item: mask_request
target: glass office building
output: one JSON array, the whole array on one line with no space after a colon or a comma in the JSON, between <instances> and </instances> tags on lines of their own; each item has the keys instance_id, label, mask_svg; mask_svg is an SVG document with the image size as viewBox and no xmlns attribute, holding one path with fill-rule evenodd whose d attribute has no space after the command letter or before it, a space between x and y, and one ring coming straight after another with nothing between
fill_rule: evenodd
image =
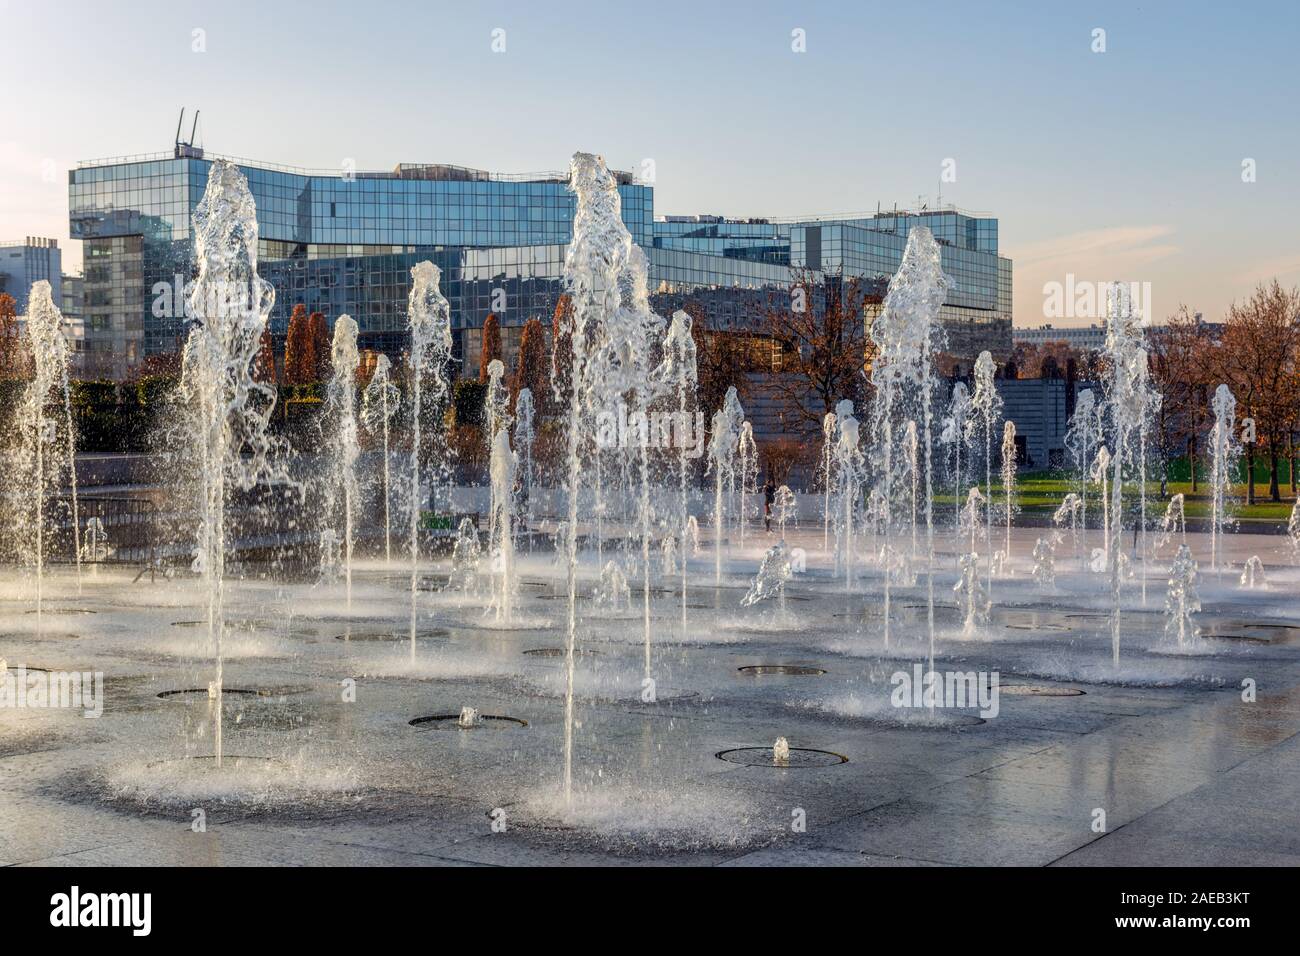
<instances>
[{"instance_id":1,"label":"glass office building","mask_svg":"<svg viewBox=\"0 0 1300 956\"><path fill-rule=\"evenodd\" d=\"M548 323L562 288L562 267L575 207L564 172L506 176L446 165L404 164L385 172L323 173L238 160L257 204L260 234L260 270L278 291L271 330L281 337L296 303L334 318L346 312L359 321L362 347L399 354L405 346L405 312L412 263L429 258L442 268L442 288L451 305L458 355L473 364L479 331L489 312L500 317L509 354L526 319L536 316ZM618 172L623 220L648 257L654 306L663 314L693 301L718 324L740 330L759 319L763 303L785 296L797 276L853 276L884 280L897 269L910 227L925 223L942 242L943 265L955 282L942 315L945 323L976 327L995 351L1010 351L1011 262L998 256L996 220L950 211L797 222L727 220L710 216L655 218L653 186ZM191 217L203 194L211 162L200 150L180 144L174 154L82 163L69 174L70 233L84 244L86 372L121 379L149 354L176 352L187 324L171 290L192 277Z\"/></svg>"}]
</instances>

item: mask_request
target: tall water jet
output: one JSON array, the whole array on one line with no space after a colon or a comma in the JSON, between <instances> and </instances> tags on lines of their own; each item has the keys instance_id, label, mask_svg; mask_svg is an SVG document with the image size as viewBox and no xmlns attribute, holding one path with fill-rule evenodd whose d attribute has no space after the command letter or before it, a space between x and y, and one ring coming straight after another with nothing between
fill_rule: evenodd
<instances>
[{"instance_id":1,"label":"tall water jet","mask_svg":"<svg viewBox=\"0 0 1300 956\"><path fill-rule=\"evenodd\" d=\"M989 614L989 600L987 594L980 581L978 552L972 551L959 557L959 577L953 589L959 601L965 608L962 636L967 637L974 636L981 625L987 623Z\"/></svg>"},{"instance_id":2,"label":"tall water jet","mask_svg":"<svg viewBox=\"0 0 1300 956\"><path fill-rule=\"evenodd\" d=\"M972 485L969 489L965 504L960 515L958 531L969 535L970 553L976 552L976 535L984 526L982 505L985 501L984 496L977 485Z\"/></svg>"},{"instance_id":3,"label":"tall water jet","mask_svg":"<svg viewBox=\"0 0 1300 956\"><path fill-rule=\"evenodd\" d=\"M770 547L765 554L756 577L741 601L742 606L752 606L775 596L779 597L783 611L785 586L793 575L790 552L783 539Z\"/></svg>"},{"instance_id":4,"label":"tall water jet","mask_svg":"<svg viewBox=\"0 0 1300 956\"><path fill-rule=\"evenodd\" d=\"M52 518L50 503L67 479L71 491L70 512L67 516L72 525L74 557L80 581L81 546L75 468L75 435L71 415L68 369L70 350L63 332L63 316L53 302L50 283L42 280L33 284L30 291L26 334L33 360L33 377L24 390L16 411L18 452L13 475L7 479L5 493L15 501L15 514L24 516L17 524L29 525L30 533L17 535L18 550L25 564L34 569L37 624L39 630L42 620L47 524ZM63 405L60 416L55 414L52 407L56 403ZM63 441L58 440L60 427L64 430Z\"/></svg>"},{"instance_id":5,"label":"tall water jet","mask_svg":"<svg viewBox=\"0 0 1300 956\"><path fill-rule=\"evenodd\" d=\"M499 359L492 359L489 363L487 371L488 379L484 402L485 432L489 454L495 446L495 440L498 432L510 426L509 403L509 390L504 380L505 372L504 363Z\"/></svg>"},{"instance_id":6,"label":"tall water jet","mask_svg":"<svg viewBox=\"0 0 1300 956\"><path fill-rule=\"evenodd\" d=\"M526 387L520 389L516 399L515 420L515 451L518 463L518 505L515 511L518 521L527 532L531 527L530 514L534 476L533 451L536 438L535 405L531 390ZM531 534L528 539L531 552Z\"/></svg>"},{"instance_id":7,"label":"tall water jet","mask_svg":"<svg viewBox=\"0 0 1300 956\"><path fill-rule=\"evenodd\" d=\"M1121 563L1123 520L1123 500L1125 471L1142 476L1142 470L1134 467L1143 449L1141 441L1134 447L1134 435L1143 428L1149 403L1146 348L1142 316L1132 308L1130 286L1117 282L1111 284L1108 296L1108 309L1105 351L1110 369L1106 395L1113 440L1111 455L1111 526L1108 538L1108 561L1111 586L1111 632L1113 665L1119 667L1121 631L1121 593L1123 574Z\"/></svg>"},{"instance_id":8,"label":"tall water jet","mask_svg":"<svg viewBox=\"0 0 1300 956\"><path fill-rule=\"evenodd\" d=\"M831 519L832 473L835 445L837 439L836 430L838 418L834 412L827 412L822 421L822 429L823 441L819 467L820 476L823 487L823 514L824 534L823 551L829 551L829 538Z\"/></svg>"},{"instance_id":9,"label":"tall water jet","mask_svg":"<svg viewBox=\"0 0 1300 956\"><path fill-rule=\"evenodd\" d=\"M942 346L942 329L937 320L951 283L942 270L940 248L929 229L922 226L911 227L899 269L891 279L880 316L872 323L871 336L879 351L871 369L871 380L877 392L872 410L876 446L884 451L883 473L887 508L886 535L892 522L893 500L891 492L895 415L903 415L914 420L920 413L925 476L927 612L931 672L934 658L933 521L933 411L934 356ZM886 636L888 632L889 569L886 573Z\"/></svg>"},{"instance_id":10,"label":"tall water jet","mask_svg":"<svg viewBox=\"0 0 1300 956\"><path fill-rule=\"evenodd\" d=\"M1290 513L1287 526L1287 535L1291 546L1293 559L1300 560L1300 497L1298 497Z\"/></svg>"},{"instance_id":11,"label":"tall water jet","mask_svg":"<svg viewBox=\"0 0 1300 956\"><path fill-rule=\"evenodd\" d=\"M1081 503L1080 531L1086 545L1087 527L1087 500L1088 486L1092 478L1096 451L1103 439L1101 410L1091 389L1082 389L1077 396L1074 411L1070 419L1065 439L1067 449L1073 463L1077 486L1077 494Z\"/></svg>"},{"instance_id":12,"label":"tall water jet","mask_svg":"<svg viewBox=\"0 0 1300 956\"><path fill-rule=\"evenodd\" d=\"M1101 495L1103 519L1103 546L1102 553L1108 562L1111 542L1110 527L1109 470L1111 463L1111 456L1109 450L1105 445L1101 445L1098 449L1091 466L1090 477L1093 483L1100 484L1102 489Z\"/></svg>"},{"instance_id":13,"label":"tall water jet","mask_svg":"<svg viewBox=\"0 0 1300 956\"><path fill-rule=\"evenodd\" d=\"M513 622L514 594L516 589L514 535L514 489L516 477L517 457L510 447L508 430L503 426L495 435L490 462L491 501L490 530L490 551L494 575L493 609L497 620L508 623Z\"/></svg>"},{"instance_id":14,"label":"tall water jet","mask_svg":"<svg viewBox=\"0 0 1300 956\"><path fill-rule=\"evenodd\" d=\"M1195 625L1192 615L1200 611L1201 607L1197 585L1198 575L1197 563L1187 545L1180 545L1171 566L1166 601L1165 637L1177 644L1178 649L1185 649L1195 642L1199 635L1199 628Z\"/></svg>"},{"instance_id":15,"label":"tall water jet","mask_svg":"<svg viewBox=\"0 0 1300 956\"><path fill-rule=\"evenodd\" d=\"M1267 582L1262 559L1257 555L1253 555L1245 562L1239 581L1241 586L1248 589L1267 589Z\"/></svg>"},{"instance_id":16,"label":"tall water jet","mask_svg":"<svg viewBox=\"0 0 1300 956\"><path fill-rule=\"evenodd\" d=\"M499 521L510 520L513 504L502 498L513 498L515 493L513 483L515 464L508 437L511 424L509 413L509 392L504 381L504 363L499 359L492 359L488 366L488 380L484 405L485 432L489 464L489 540L495 562L501 553L497 549L500 539ZM503 452L510 457L508 470L512 481L501 485L493 468L506 467L497 460L501 453L497 439L502 433L507 436ZM498 619L501 612L498 604Z\"/></svg>"},{"instance_id":17,"label":"tall water jet","mask_svg":"<svg viewBox=\"0 0 1300 956\"><path fill-rule=\"evenodd\" d=\"M1004 424L1001 452L1001 477L1004 500L1005 530L1004 561L1009 562L1011 554L1011 533L1013 517L1017 509L1016 496L1017 463L1016 436L1016 426L1014 421L1006 420Z\"/></svg>"},{"instance_id":18,"label":"tall water jet","mask_svg":"<svg viewBox=\"0 0 1300 956\"><path fill-rule=\"evenodd\" d=\"M919 489L918 446L919 442L915 420L908 419L905 426L903 445L910 488L910 522L911 542L910 563L915 564L917 558L918 536L918 507Z\"/></svg>"},{"instance_id":19,"label":"tall water jet","mask_svg":"<svg viewBox=\"0 0 1300 956\"><path fill-rule=\"evenodd\" d=\"M1159 532L1152 547L1153 552L1157 553L1168 544L1175 534L1181 534L1181 544L1186 544L1186 524L1184 500L1184 495L1180 493L1172 496L1167 506L1159 526Z\"/></svg>"},{"instance_id":20,"label":"tall water jet","mask_svg":"<svg viewBox=\"0 0 1300 956\"><path fill-rule=\"evenodd\" d=\"M220 159L210 166L206 191L193 216L194 255L198 270L188 305L194 323L183 352L181 394L196 415L194 432L202 467L201 516L196 561L208 585L208 632L213 654L214 678L208 690L214 702L214 755L218 768L222 760L223 641L225 625L225 511L227 495L233 488L249 492L258 482L284 476L273 459L274 444L266 429L277 397L273 386L254 380L253 365L275 296L273 287L257 275L258 227L254 202L244 177L235 165Z\"/></svg>"},{"instance_id":21,"label":"tall water jet","mask_svg":"<svg viewBox=\"0 0 1300 956\"><path fill-rule=\"evenodd\" d=\"M349 315L340 315L335 324L331 353L334 374L327 388L327 413L331 432L328 439L330 451L330 478L326 499L329 503L329 517L332 523L338 516L341 494L343 560L345 571L347 605L350 611L352 604L352 568L355 518L359 489L356 467L360 454L356 413L356 372L359 362L357 342L358 325Z\"/></svg>"},{"instance_id":22,"label":"tall water jet","mask_svg":"<svg viewBox=\"0 0 1300 956\"><path fill-rule=\"evenodd\" d=\"M597 408L612 409L620 397L630 393L644 417L654 396L650 380L649 359L652 337L658 337L660 323L648 307L646 258L623 224L617 182L599 156L576 152L571 163L570 188L577 198L572 233L564 267L564 283L571 304L563 330L572 342L567 431L568 521L564 544L566 553L568 597L565 667L566 672L563 792L568 805L572 798L574 663L576 639L576 600L578 497L581 487L583 451L588 450L583 431L584 421ZM649 500L648 439L640 443L641 496L639 509L642 550L645 658L648 671L650 655L649 606L650 504Z\"/></svg>"},{"instance_id":23,"label":"tall water jet","mask_svg":"<svg viewBox=\"0 0 1300 956\"><path fill-rule=\"evenodd\" d=\"M838 423L836 429L838 437L835 451L836 473L836 484L839 494L837 525L837 564L841 565L844 573L846 593L851 591L853 584L854 544L854 510L856 506L863 474L863 457L859 447L860 443L859 424L852 412L852 401L843 400L837 404ZM888 589L885 597L888 605Z\"/></svg>"},{"instance_id":24,"label":"tall water jet","mask_svg":"<svg viewBox=\"0 0 1300 956\"><path fill-rule=\"evenodd\" d=\"M391 496L390 435L391 421L399 406L400 394L397 387L391 380L391 362L387 356L381 353L376 358L374 371L363 392L361 411L361 421L367 432L373 437L379 437L382 451L382 482L385 558L386 564L391 565Z\"/></svg>"},{"instance_id":25,"label":"tall water jet","mask_svg":"<svg viewBox=\"0 0 1300 956\"><path fill-rule=\"evenodd\" d=\"M690 427L689 404L693 402L698 384L697 351L692 331L692 320L686 312L679 310L673 314L663 345L663 359L655 375L664 388L674 390L677 399L678 501L679 508L678 525L681 544L680 569L682 636L686 636L688 607L687 597L688 563L687 541L694 539L695 548L698 552L698 526L692 527L693 518L689 512L689 476L692 448L699 448L696 443L687 441L687 431Z\"/></svg>"},{"instance_id":26,"label":"tall water jet","mask_svg":"<svg viewBox=\"0 0 1300 956\"><path fill-rule=\"evenodd\" d=\"M989 558L989 592L991 597L993 566L991 542L992 512L992 436L996 421L1000 418L1003 402L997 390L994 377L995 365L991 353L986 350L980 353L974 365L974 389L971 400L972 406L981 424L984 441L984 459L986 475L984 494L986 513L985 532L985 543Z\"/></svg>"},{"instance_id":27,"label":"tall water jet","mask_svg":"<svg viewBox=\"0 0 1300 956\"><path fill-rule=\"evenodd\" d=\"M1217 572L1224 533L1233 523L1232 511L1235 501L1232 484L1241 456L1241 448L1236 436L1236 400L1227 384L1219 384L1212 399L1212 408L1215 422L1210 433L1213 461L1210 481L1212 498L1211 521L1211 570Z\"/></svg>"},{"instance_id":28,"label":"tall water jet","mask_svg":"<svg viewBox=\"0 0 1300 956\"><path fill-rule=\"evenodd\" d=\"M722 567L722 536L724 528L724 487L735 487L736 456L744 414L738 399L736 390L734 385L727 390L722 407L713 415L708 450L708 468L714 474L714 491L715 585L721 585Z\"/></svg>"},{"instance_id":29,"label":"tall water jet","mask_svg":"<svg viewBox=\"0 0 1300 956\"><path fill-rule=\"evenodd\" d=\"M1079 495L1073 492L1069 492L1065 496L1053 515L1052 521L1055 528L1061 529L1068 521L1077 559L1079 546L1079 527L1082 514L1084 508L1082 500Z\"/></svg>"},{"instance_id":30,"label":"tall water jet","mask_svg":"<svg viewBox=\"0 0 1300 956\"><path fill-rule=\"evenodd\" d=\"M954 528L960 523L962 476L962 448L969 448L975 425L969 392L965 383L959 381L954 384L947 414L941 425L940 442L952 448L953 464Z\"/></svg>"},{"instance_id":31,"label":"tall water jet","mask_svg":"<svg viewBox=\"0 0 1300 956\"><path fill-rule=\"evenodd\" d=\"M739 534L739 547L743 553L746 525L748 517L748 498L750 494L756 494L758 490L757 482L758 474L758 456L751 422L745 420L741 425L737 446L737 460L738 474L737 479L740 490L739 506L737 514L737 522Z\"/></svg>"},{"instance_id":32,"label":"tall water jet","mask_svg":"<svg viewBox=\"0 0 1300 956\"><path fill-rule=\"evenodd\" d=\"M773 515L778 525L780 539L784 540L786 525L789 520L793 517L797 518L798 504L795 494L788 486L783 484L776 489L773 505Z\"/></svg>"},{"instance_id":33,"label":"tall water jet","mask_svg":"<svg viewBox=\"0 0 1300 956\"><path fill-rule=\"evenodd\" d=\"M426 427L425 406L436 415L448 394L447 368L451 358L452 341L449 303L439 290L440 269L430 261L421 261L411 268L412 283L408 298L408 330L410 338L409 365L409 387L411 398L409 502L410 612L409 632L411 659L415 658L418 603L419 530L422 499L421 460Z\"/></svg>"}]
</instances>

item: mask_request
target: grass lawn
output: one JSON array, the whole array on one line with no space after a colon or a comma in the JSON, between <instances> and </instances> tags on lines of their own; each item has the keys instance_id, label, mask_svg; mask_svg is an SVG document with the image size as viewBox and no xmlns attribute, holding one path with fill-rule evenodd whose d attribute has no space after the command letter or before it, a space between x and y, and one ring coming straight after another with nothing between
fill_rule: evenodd
<instances>
[{"instance_id":1,"label":"grass lawn","mask_svg":"<svg viewBox=\"0 0 1300 956\"><path fill-rule=\"evenodd\" d=\"M1030 514L1051 514L1057 509L1066 494L1077 489L1072 476L1059 472L1026 473L1018 477L1017 500L1021 511ZM1244 524L1253 522L1286 525L1295 500L1287 486L1282 487L1282 502L1267 501L1267 483L1257 486L1257 504L1246 506L1246 485L1233 486L1238 498L1233 514ZM1168 495L1183 493L1185 497L1185 511L1188 518L1209 517L1211 509L1208 487L1203 481L1193 495L1190 482L1169 482ZM1089 524L1099 523L1101 518L1101 485L1089 485L1087 498ZM1159 482L1148 482L1148 511L1155 520L1164 512L1166 500L1160 498ZM936 495L936 507L954 507L953 495ZM995 506L1003 500L1000 481L994 476L993 493ZM1127 502L1137 489L1126 486L1125 497Z\"/></svg>"}]
</instances>

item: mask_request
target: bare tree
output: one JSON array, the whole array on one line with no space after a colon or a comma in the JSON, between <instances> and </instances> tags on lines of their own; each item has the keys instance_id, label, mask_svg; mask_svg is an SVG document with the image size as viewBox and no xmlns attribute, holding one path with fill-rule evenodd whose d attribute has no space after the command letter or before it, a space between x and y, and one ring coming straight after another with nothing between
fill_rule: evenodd
<instances>
[{"instance_id":1,"label":"bare tree","mask_svg":"<svg viewBox=\"0 0 1300 956\"><path fill-rule=\"evenodd\" d=\"M822 420L843 399L860 400L866 387L865 369L869 366L874 348L868 335L870 319L883 299L884 280L828 275L818 278L806 270L798 270L788 300L766 311L761 326L776 348L772 370L771 387L785 409L789 420L801 423L809 434L820 432Z\"/></svg>"}]
</instances>

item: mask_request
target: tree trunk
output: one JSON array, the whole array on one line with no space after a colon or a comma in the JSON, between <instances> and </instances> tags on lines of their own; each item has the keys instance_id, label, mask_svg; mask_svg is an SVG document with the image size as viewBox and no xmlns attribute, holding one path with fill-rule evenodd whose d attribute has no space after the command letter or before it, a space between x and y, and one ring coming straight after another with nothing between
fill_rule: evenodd
<instances>
[{"instance_id":1,"label":"tree trunk","mask_svg":"<svg viewBox=\"0 0 1300 956\"><path fill-rule=\"evenodd\" d=\"M1288 437L1288 456L1289 478L1290 489L1293 497L1297 495L1297 475L1296 471L1297 459L1295 439L1294 432L1289 432Z\"/></svg>"},{"instance_id":2,"label":"tree trunk","mask_svg":"<svg viewBox=\"0 0 1300 956\"><path fill-rule=\"evenodd\" d=\"M1269 495L1271 502L1280 502L1279 473L1279 455L1276 434L1270 433L1268 446L1269 450L1270 470Z\"/></svg>"},{"instance_id":3,"label":"tree trunk","mask_svg":"<svg viewBox=\"0 0 1300 956\"><path fill-rule=\"evenodd\" d=\"M1197 469L1197 442L1194 434L1188 441L1188 457L1190 472L1191 492L1194 496L1198 491Z\"/></svg>"}]
</instances>

